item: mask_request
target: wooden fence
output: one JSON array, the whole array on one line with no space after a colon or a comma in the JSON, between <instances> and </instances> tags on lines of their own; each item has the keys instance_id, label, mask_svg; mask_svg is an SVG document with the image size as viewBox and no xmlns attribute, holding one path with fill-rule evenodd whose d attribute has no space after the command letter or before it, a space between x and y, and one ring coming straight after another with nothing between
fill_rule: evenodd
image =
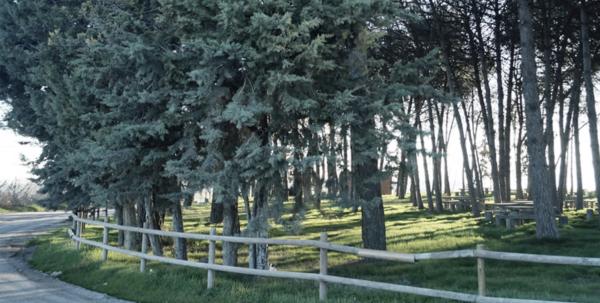
<instances>
[{"instance_id":1,"label":"wooden fence","mask_svg":"<svg viewBox=\"0 0 600 303\"><path fill-rule=\"evenodd\" d=\"M81 243L102 249L102 260L106 262L109 251L116 252L140 258L140 271L144 272L147 260L204 269L208 271L207 288L214 288L215 271L267 277L304 280L310 280L319 282L319 297L323 302L327 297L327 284L338 284L376 289L408 294L466 302L491 303L557 303L561 301L551 301L490 297L486 296L485 269L485 259L538 263L600 267L600 258L570 257L501 252L486 250L482 244L473 249L411 254L359 248L335 244L328 242L326 233L321 233L320 240L297 240L241 237L233 236L218 236L213 226L209 235L203 234L176 232L158 230L119 225L103 222L79 218L75 215L71 215L76 228L68 230L70 236L75 242L78 250ZM426 260L454 259L459 258L477 258L478 294L471 294L364 280L330 275L327 273L328 265L327 255L328 251L333 251L351 254L367 258L413 263ZM320 249L320 269L318 273L275 271L246 268L215 264L215 241L230 242L244 244L261 244L312 247ZM209 241L208 263L181 260L147 254L148 235L152 235L193 240ZM139 252L111 246L108 243L108 228L124 231L142 233L142 246ZM103 242L99 243L82 237L82 224L94 225L103 227Z\"/></svg>"}]
</instances>

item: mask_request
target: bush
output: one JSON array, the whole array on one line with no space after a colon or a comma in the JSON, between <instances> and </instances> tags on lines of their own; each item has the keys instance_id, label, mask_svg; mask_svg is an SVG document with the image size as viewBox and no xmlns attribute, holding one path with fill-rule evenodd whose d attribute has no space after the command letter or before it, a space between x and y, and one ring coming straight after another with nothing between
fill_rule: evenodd
<instances>
[{"instance_id":1,"label":"bush","mask_svg":"<svg viewBox=\"0 0 600 303\"><path fill-rule=\"evenodd\" d=\"M36 203L37 199L35 193L34 185L30 183L26 184L21 183L15 180L11 182L6 181L0 182L0 208L6 208L8 209L18 207L26 206L30 206Z\"/></svg>"}]
</instances>

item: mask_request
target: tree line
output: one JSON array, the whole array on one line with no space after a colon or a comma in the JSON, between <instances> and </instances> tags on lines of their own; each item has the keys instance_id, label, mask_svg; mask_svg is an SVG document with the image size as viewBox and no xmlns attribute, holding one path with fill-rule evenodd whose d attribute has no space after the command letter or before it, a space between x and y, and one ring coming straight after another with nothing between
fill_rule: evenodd
<instances>
[{"instance_id":1,"label":"tree line","mask_svg":"<svg viewBox=\"0 0 600 303\"><path fill-rule=\"evenodd\" d=\"M534 199L538 238L558 238L553 209L561 209L567 192L568 157L575 157L577 176L577 206L583 203L579 142L580 114L587 113L596 180L600 185L600 164L593 83L598 47L598 4L581 1L473 0L371 1L349 0L323 1L145 0L5 1L0 4L0 95L11 108L5 119L10 128L40 141L44 149L32 168L48 206L80 210L114 206L118 223L160 229L169 214L174 231L183 231L182 207L190 205L194 193L204 188L213 189L212 220L223 223L223 235L242 234L267 237L269 218L279 218L290 195L298 219L306 208L319 208L325 199L360 213L364 248L386 249L385 220L380 180L393 178L398 197L409 196L417 208L438 212L443 210L442 197L451 193L447 154L451 132L459 132L464 187L478 217L478 202L485 198L484 178L491 179L494 203L529 197ZM265 245L254 245L249 252L250 267L268 269L268 251ZM126 232L119 236L119 243L133 250L141 243L139 235ZM225 243L224 264L236 265L238 246ZM186 240L180 239L175 242L176 258L186 259ZM163 255L159 238L149 237L154 254ZM240 230L240 202L249 223L245 230ZM515 194L511 188L513 173L516 178ZM554 149L557 131L560 151ZM568 150L574 140L575 151Z\"/></svg>"}]
</instances>

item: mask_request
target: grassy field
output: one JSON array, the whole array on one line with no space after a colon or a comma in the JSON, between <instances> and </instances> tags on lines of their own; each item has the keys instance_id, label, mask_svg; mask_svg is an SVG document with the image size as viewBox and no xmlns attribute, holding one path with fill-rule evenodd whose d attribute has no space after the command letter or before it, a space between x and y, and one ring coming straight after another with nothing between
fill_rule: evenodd
<instances>
[{"instance_id":1,"label":"grassy field","mask_svg":"<svg viewBox=\"0 0 600 303\"><path fill-rule=\"evenodd\" d=\"M139 302L318 302L318 286L313 282L260 278L217 273L215 288L206 291L206 271L150 262L148 272L139 274L139 260L112 253L106 263L100 262L100 250L87 248L78 253L66 237L65 229L33 241L38 246L30 263L44 272L62 271L61 279L91 289ZM528 224L511 231L472 218L467 214L430 214L390 198L385 200L388 250L402 252L423 252L469 248L481 243L493 250L575 256L600 257L600 230L596 222L584 222L584 212L568 212L569 224L561 228L562 240L553 242L535 240L533 224ZM514 262L486 261L486 272L489 296L583 302L600 302L600 268L551 265L538 265ZM440 289L476 293L477 288L475 259L428 261L414 264L366 261L347 255L329 253L330 273L335 275ZM307 211L302 222L293 221L288 214L280 223L272 222L270 237L287 238L318 239L320 231L326 230L332 242L360 247L360 214L351 213L349 209L326 207L323 212L313 210ZM330 285L328 302L444 302L448 301L350 287ZM270 261L280 270L318 272L318 251L314 249L270 246ZM207 225L209 206L196 206L185 211L186 231L207 233L209 229ZM200 260L206 257L208 243L199 241L189 242L190 260ZM101 240L101 229L87 227L85 238ZM244 247L240 250L240 264L245 267L246 251ZM111 232L111 242L116 241L116 232ZM171 248L167 248L165 253L172 254Z\"/></svg>"},{"instance_id":2,"label":"grassy field","mask_svg":"<svg viewBox=\"0 0 600 303\"><path fill-rule=\"evenodd\" d=\"M0 213L23 212L37 212L46 210L42 206L35 204L32 205L23 206L7 207L0 207Z\"/></svg>"}]
</instances>

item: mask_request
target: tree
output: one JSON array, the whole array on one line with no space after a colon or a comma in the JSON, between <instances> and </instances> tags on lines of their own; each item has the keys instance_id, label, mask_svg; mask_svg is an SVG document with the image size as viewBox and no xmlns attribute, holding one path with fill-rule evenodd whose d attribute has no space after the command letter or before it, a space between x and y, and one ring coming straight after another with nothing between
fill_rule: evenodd
<instances>
[{"instance_id":1,"label":"tree","mask_svg":"<svg viewBox=\"0 0 600 303\"><path fill-rule=\"evenodd\" d=\"M600 145L598 141L598 136L596 106L594 92L594 88L592 80L592 67L590 49L589 22L587 14L587 5L585 0L582 0L580 9L581 27L581 42L583 65L583 75L585 86L588 121L589 125L590 138L592 157L592 161L594 169L594 177L596 188L596 194L597 204L600 209Z\"/></svg>"},{"instance_id":2,"label":"tree","mask_svg":"<svg viewBox=\"0 0 600 303\"><path fill-rule=\"evenodd\" d=\"M527 149L529 157L529 168L530 180L535 181L531 184L536 220L536 234L537 238L546 238L555 239L559 237L559 233L554 220L554 208L552 196L554 192L554 188L550 187L549 176L543 144L539 141L543 136L543 127L541 115L539 107L539 96L537 90L537 81L535 57L535 47L533 34L532 21L528 0L519 0L519 25L520 33L523 82L523 88L525 103L525 109L527 129Z\"/></svg>"}]
</instances>

